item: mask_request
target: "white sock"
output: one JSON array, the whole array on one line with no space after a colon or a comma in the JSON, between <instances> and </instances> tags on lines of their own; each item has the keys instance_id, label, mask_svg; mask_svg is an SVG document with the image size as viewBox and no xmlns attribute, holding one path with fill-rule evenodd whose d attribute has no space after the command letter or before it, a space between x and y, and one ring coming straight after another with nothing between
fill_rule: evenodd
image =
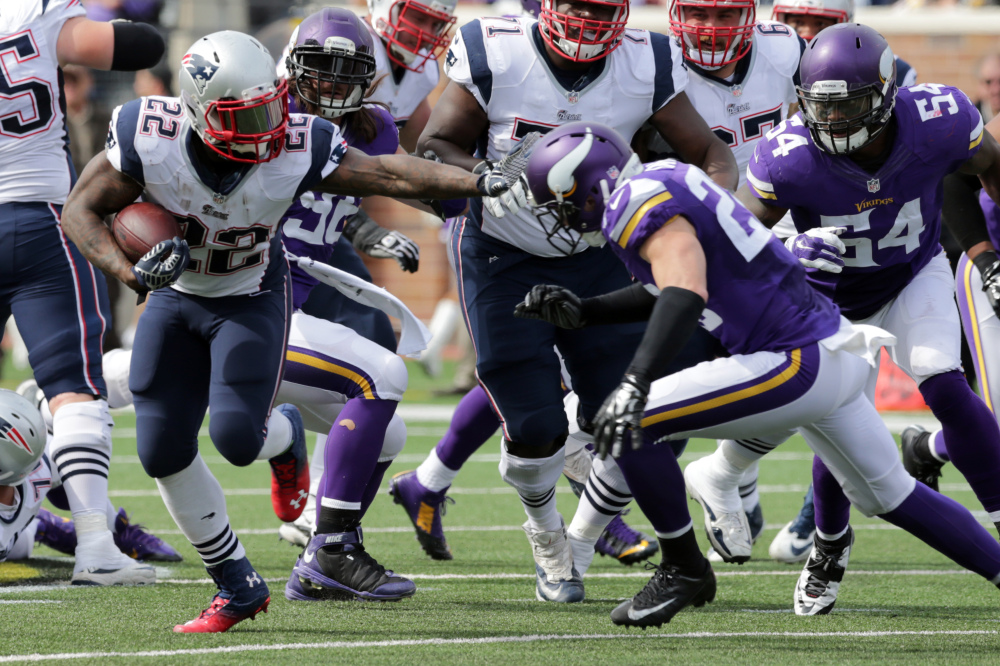
<instances>
[{"instance_id":1,"label":"white sock","mask_svg":"<svg viewBox=\"0 0 1000 666\"><path fill-rule=\"evenodd\" d=\"M285 415L277 409L272 409L267 425L267 434L263 445L257 456L256 460L268 460L282 454L290 448L292 441L292 424Z\"/></svg>"},{"instance_id":2,"label":"white sock","mask_svg":"<svg viewBox=\"0 0 1000 666\"><path fill-rule=\"evenodd\" d=\"M180 472L156 480L165 504L178 527L199 553L206 566L215 566L228 559L237 560L246 556L245 550L230 527L222 488L199 454L189 466Z\"/></svg>"},{"instance_id":3,"label":"white sock","mask_svg":"<svg viewBox=\"0 0 1000 666\"><path fill-rule=\"evenodd\" d=\"M563 523L556 506L555 495L555 487L564 466L565 446L550 458L522 458L509 454L505 446L501 453L500 471L504 480L518 491L531 528L536 531L550 532L560 530Z\"/></svg>"},{"instance_id":4,"label":"white sock","mask_svg":"<svg viewBox=\"0 0 1000 666\"><path fill-rule=\"evenodd\" d=\"M830 535L823 532L817 528L816 535L822 539L828 541L834 541L842 537L846 533L849 528L849 526L835 534Z\"/></svg>"},{"instance_id":5,"label":"white sock","mask_svg":"<svg viewBox=\"0 0 1000 666\"><path fill-rule=\"evenodd\" d=\"M932 432L928 441L928 451L933 458L939 462L944 463L949 462L943 459L939 456L935 445L939 438L943 437L943 429L939 429Z\"/></svg>"},{"instance_id":6,"label":"white sock","mask_svg":"<svg viewBox=\"0 0 1000 666\"><path fill-rule=\"evenodd\" d=\"M460 470L453 470L449 468L441 461L436 452L436 446L417 469L417 479L424 487L433 492L439 492L448 488L453 482Z\"/></svg>"},{"instance_id":7,"label":"white sock","mask_svg":"<svg viewBox=\"0 0 1000 666\"><path fill-rule=\"evenodd\" d=\"M739 491L743 506L744 512L749 513L760 503L760 496L757 487L757 482L759 474L759 461L755 461L742 475L739 484Z\"/></svg>"},{"instance_id":8,"label":"white sock","mask_svg":"<svg viewBox=\"0 0 1000 666\"><path fill-rule=\"evenodd\" d=\"M108 412L108 404L101 400L65 404L58 409L53 420L53 434L49 450L52 463L56 467L69 502L74 521L81 515L95 512L104 515L108 504L108 480L111 452L111 432L113 423Z\"/></svg>"},{"instance_id":9,"label":"white sock","mask_svg":"<svg viewBox=\"0 0 1000 666\"><path fill-rule=\"evenodd\" d=\"M316 433L315 438L315 442L312 457L310 461L310 495L312 499L317 495L320 482L325 469L325 450L327 435L325 434ZM312 500L315 505L315 499Z\"/></svg>"},{"instance_id":10,"label":"white sock","mask_svg":"<svg viewBox=\"0 0 1000 666\"><path fill-rule=\"evenodd\" d=\"M693 522L689 520L689 523L684 527L675 531L663 533L655 530L655 534L658 539L674 539L681 536L691 529L693 529Z\"/></svg>"},{"instance_id":11,"label":"white sock","mask_svg":"<svg viewBox=\"0 0 1000 666\"><path fill-rule=\"evenodd\" d=\"M133 397L128 385L130 372L131 352L121 349L113 349L103 355L102 363L103 373L108 392L108 403L110 408L121 408L133 404Z\"/></svg>"}]
</instances>

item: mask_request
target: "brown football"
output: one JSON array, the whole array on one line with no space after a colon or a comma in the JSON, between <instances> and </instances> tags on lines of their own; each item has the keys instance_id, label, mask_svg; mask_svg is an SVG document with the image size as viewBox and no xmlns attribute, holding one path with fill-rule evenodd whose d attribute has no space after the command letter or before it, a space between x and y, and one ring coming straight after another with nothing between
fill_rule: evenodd
<instances>
[{"instance_id":1,"label":"brown football","mask_svg":"<svg viewBox=\"0 0 1000 666\"><path fill-rule=\"evenodd\" d=\"M128 259L134 263L160 242L182 235L180 226L174 216L160 205L150 202L133 203L122 210L114 217L111 228L113 237Z\"/></svg>"}]
</instances>

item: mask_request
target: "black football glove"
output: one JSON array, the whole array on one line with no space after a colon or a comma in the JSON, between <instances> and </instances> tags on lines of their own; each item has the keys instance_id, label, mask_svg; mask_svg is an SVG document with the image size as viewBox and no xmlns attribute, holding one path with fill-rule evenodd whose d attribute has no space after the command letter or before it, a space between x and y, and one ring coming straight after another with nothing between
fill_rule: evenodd
<instances>
[{"instance_id":1,"label":"black football glove","mask_svg":"<svg viewBox=\"0 0 1000 666\"><path fill-rule=\"evenodd\" d=\"M133 266L132 271L143 289L153 291L166 287L174 283L183 273L186 269L190 258L190 252L187 242L178 237L160 242L149 251Z\"/></svg>"},{"instance_id":2,"label":"black football glove","mask_svg":"<svg viewBox=\"0 0 1000 666\"><path fill-rule=\"evenodd\" d=\"M603 461L609 453L616 458L621 455L623 443L626 433L631 432L631 441L633 450L640 448L642 444L642 429L641 425L650 386L649 382L632 374L626 374L618 388L610 394L592 421L595 452Z\"/></svg>"},{"instance_id":3,"label":"black football glove","mask_svg":"<svg viewBox=\"0 0 1000 666\"><path fill-rule=\"evenodd\" d=\"M514 311L514 316L522 318L542 320L561 328L570 329L579 329L586 325L582 315L582 300L570 290L560 286L543 284L534 286L526 295L523 301L517 304Z\"/></svg>"},{"instance_id":4,"label":"black football glove","mask_svg":"<svg viewBox=\"0 0 1000 666\"><path fill-rule=\"evenodd\" d=\"M1000 260L994 262L981 274L983 285L983 290L986 295L990 305L999 318L1000 316Z\"/></svg>"}]
</instances>

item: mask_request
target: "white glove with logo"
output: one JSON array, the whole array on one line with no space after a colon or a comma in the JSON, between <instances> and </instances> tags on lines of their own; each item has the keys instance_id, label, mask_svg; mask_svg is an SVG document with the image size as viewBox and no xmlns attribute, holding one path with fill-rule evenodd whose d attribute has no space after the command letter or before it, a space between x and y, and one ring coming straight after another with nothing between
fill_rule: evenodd
<instances>
[{"instance_id":1,"label":"white glove with logo","mask_svg":"<svg viewBox=\"0 0 1000 666\"><path fill-rule=\"evenodd\" d=\"M811 229L804 233L788 238L785 242L786 248L797 257L803 266L833 273L841 273L844 263L842 256L846 249L839 236L846 231L846 227L821 227Z\"/></svg>"}]
</instances>

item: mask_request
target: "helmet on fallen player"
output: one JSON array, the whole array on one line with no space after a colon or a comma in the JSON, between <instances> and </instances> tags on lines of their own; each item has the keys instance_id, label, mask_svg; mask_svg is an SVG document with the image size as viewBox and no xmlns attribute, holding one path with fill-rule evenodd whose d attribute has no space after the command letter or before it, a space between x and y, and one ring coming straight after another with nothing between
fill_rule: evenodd
<instances>
[{"instance_id":1,"label":"helmet on fallen player","mask_svg":"<svg viewBox=\"0 0 1000 666\"><path fill-rule=\"evenodd\" d=\"M410 71L422 72L428 60L438 58L450 42L448 31L456 20L454 13L458 0L431 0L427 3L414 0L367 0L371 21L376 33L386 42L388 58L394 63Z\"/></svg>"},{"instance_id":2,"label":"helmet on fallen player","mask_svg":"<svg viewBox=\"0 0 1000 666\"><path fill-rule=\"evenodd\" d=\"M296 28L290 40L286 68L290 80L298 97L317 108L318 115L330 119L361 109L365 95L375 78L377 69L374 53L374 40L367 26L352 11L342 8L326 8L309 16Z\"/></svg>"},{"instance_id":3,"label":"helmet on fallen player","mask_svg":"<svg viewBox=\"0 0 1000 666\"><path fill-rule=\"evenodd\" d=\"M756 0L670 0L669 17L671 30L681 43L685 59L708 71L716 70L741 59L750 51L756 18ZM708 9L730 10L734 14L731 26L703 26L702 14Z\"/></svg>"},{"instance_id":4,"label":"helmet on fallen player","mask_svg":"<svg viewBox=\"0 0 1000 666\"><path fill-rule=\"evenodd\" d=\"M834 24L852 22L854 17L855 5L854 0L780 0L773 5L772 19L784 23L790 23L791 17L798 16L807 16L830 19Z\"/></svg>"},{"instance_id":5,"label":"helmet on fallen player","mask_svg":"<svg viewBox=\"0 0 1000 666\"><path fill-rule=\"evenodd\" d=\"M534 147L525 172L533 200L534 211L551 245L567 254L575 252L581 241L593 245L604 245L601 227L605 206L613 190L622 183L642 170L642 164L627 142L613 129L602 124L579 121L563 125L542 137Z\"/></svg>"},{"instance_id":6,"label":"helmet on fallen player","mask_svg":"<svg viewBox=\"0 0 1000 666\"><path fill-rule=\"evenodd\" d=\"M531 16L537 19L540 15L541 11L541 0L521 0L522 14Z\"/></svg>"},{"instance_id":7,"label":"helmet on fallen player","mask_svg":"<svg viewBox=\"0 0 1000 666\"><path fill-rule=\"evenodd\" d=\"M808 45L800 63L800 83L796 88L804 122L817 146L829 154L839 155L852 153L871 143L889 125L897 91L895 58L886 40L874 29L856 23L836 24L822 31Z\"/></svg>"},{"instance_id":8,"label":"helmet on fallen player","mask_svg":"<svg viewBox=\"0 0 1000 666\"><path fill-rule=\"evenodd\" d=\"M197 41L182 58L178 79L182 104L194 130L208 147L228 159L239 162L262 163L278 157L284 142L288 117L287 82L276 76L274 61L265 47L251 36L236 31L223 31L211 34Z\"/></svg>"},{"instance_id":9,"label":"helmet on fallen player","mask_svg":"<svg viewBox=\"0 0 1000 666\"><path fill-rule=\"evenodd\" d=\"M629 0L587 0L586 4L594 6L595 10L610 11L610 18L603 20L588 18L582 18L555 10L560 0L542 0L539 17L540 31L544 41L568 59L577 62L596 61L605 57L620 45L623 38L629 14Z\"/></svg>"},{"instance_id":10,"label":"helmet on fallen player","mask_svg":"<svg viewBox=\"0 0 1000 666\"><path fill-rule=\"evenodd\" d=\"M0 389L0 485L15 485L21 481L36 468L44 452L46 443L46 429L41 413L28 399L10 390Z\"/></svg>"}]
</instances>

